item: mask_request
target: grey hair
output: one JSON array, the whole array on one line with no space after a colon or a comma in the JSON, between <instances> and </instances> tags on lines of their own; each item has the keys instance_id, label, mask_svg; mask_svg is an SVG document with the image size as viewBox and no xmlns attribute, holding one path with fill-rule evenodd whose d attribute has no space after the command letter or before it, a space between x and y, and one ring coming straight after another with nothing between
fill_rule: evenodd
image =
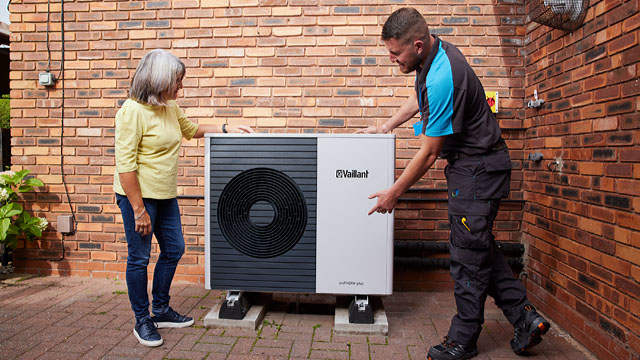
<instances>
[{"instance_id":1,"label":"grey hair","mask_svg":"<svg viewBox=\"0 0 640 360\"><path fill-rule=\"evenodd\" d=\"M140 61L133 76L129 97L137 101L151 105L166 106L164 94L174 89L177 85L178 81L184 77L185 71L185 65L178 57L162 49L155 49L144 55Z\"/></svg>"},{"instance_id":2,"label":"grey hair","mask_svg":"<svg viewBox=\"0 0 640 360\"><path fill-rule=\"evenodd\" d=\"M400 8L391 14L384 23L381 35L381 40L386 41L392 39L400 40L405 42L413 40L413 38L428 38L429 34L429 30L425 18L415 8Z\"/></svg>"}]
</instances>

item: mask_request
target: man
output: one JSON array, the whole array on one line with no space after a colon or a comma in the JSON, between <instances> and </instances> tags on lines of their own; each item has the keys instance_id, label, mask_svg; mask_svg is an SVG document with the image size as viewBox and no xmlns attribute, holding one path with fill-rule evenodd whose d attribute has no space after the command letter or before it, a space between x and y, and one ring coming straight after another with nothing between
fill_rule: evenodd
<instances>
[{"instance_id":1,"label":"man","mask_svg":"<svg viewBox=\"0 0 640 360\"><path fill-rule=\"evenodd\" d=\"M448 212L451 231L450 240L450 270L455 283L454 293L458 312L453 318L448 334L442 343L431 347L427 357L432 360L468 359L477 355L476 343L484 321L484 306L487 295L491 295L515 329L511 345L516 354L521 354L541 341L541 336L549 330L549 323L537 313L526 297L526 291L521 282L514 277L491 233L501 198L508 196L511 167L509 155L498 124L486 101L482 85L460 51L451 44L429 34L425 18L413 8L403 8L392 13L383 26L382 38L393 62L397 63L404 74L416 71L415 92L386 123L360 130L359 133L386 133L411 118L420 110L420 120L413 128L421 134L421 147L392 187L369 196L378 200L370 212L388 213L393 210L400 195L424 175L440 155L449 161L445 170L448 186Z\"/></svg>"}]
</instances>

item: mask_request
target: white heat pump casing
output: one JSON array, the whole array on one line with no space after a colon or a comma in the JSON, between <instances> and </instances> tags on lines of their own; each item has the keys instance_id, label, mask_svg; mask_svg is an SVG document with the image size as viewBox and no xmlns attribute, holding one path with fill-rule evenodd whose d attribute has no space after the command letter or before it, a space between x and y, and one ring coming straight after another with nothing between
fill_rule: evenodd
<instances>
[{"instance_id":1,"label":"white heat pump casing","mask_svg":"<svg viewBox=\"0 0 640 360\"><path fill-rule=\"evenodd\" d=\"M358 294L388 294L392 293L393 257L393 215L375 213L367 215L370 210L376 203L377 199L368 199L369 195L387 188L393 184L395 163L395 142L393 137L352 135L348 136L318 137L318 184L317 265L317 293ZM343 170L364 172L369 171L368 178L338 177L336 173Z\"/></svg>"},{"instance_id":2,"label":"white heat pump casing","mask_svg":"<svg viewBox=\"0 0 640 360\"><path fill-rule=\"evenodd\" d=\"M216 232L216 200L210 199L212 179L216 174L210 170L215 162L215 141L238 139L243 142L253 139L262 143L268 139L286 139L294 142L298 139L317 139L317 166L316 179L317 189L315 215L315 290L310 292L332 294L355 294L386 295L392 293L393 273L393 214L368 213L378 200L367 198L372 194L389 187L394 183L395 160L395 136L375 134L365 135L345 134L207 134L205 153L205 219L211 219L212 226L205 224L205 280L206 288L221 288L214 283L218 272L225 272L224 267L212 266L212 261L216 263L216 251L223 251L212 245L212 232ZM264 288L254 287L243 288L243 283L240 279L230 290L288 291L277 285L271 289L266 279ZM240 260L246 268L253 259ZM307 200L310 205L314 202Z\"/></svg>"}]
</instances>

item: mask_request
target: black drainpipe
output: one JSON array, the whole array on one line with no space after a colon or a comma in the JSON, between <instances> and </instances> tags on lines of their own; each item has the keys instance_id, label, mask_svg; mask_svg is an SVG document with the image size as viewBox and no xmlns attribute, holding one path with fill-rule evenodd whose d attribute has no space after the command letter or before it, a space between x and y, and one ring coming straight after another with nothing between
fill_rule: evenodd
<instances>
[{"instance_id":1,"label":"black drainpipe","mask_svg":"<svg viewBox=\"0 0 640 360\"><path fill-rule=\"evenodd\" d=\"M437 253L444 254L449 252L449 246L448 242L439 241L405 240L396 240L394 243L394 264L398 266L414 268L444 268L448 269L450 262L448 258L442 257L415 257L416 253L424 255L427 253ZM497 244L505 256L508 264L515 273L520 273L524 267L522 256L524 253L524 245L519 243L503 242L497 242Z\"/></svg>"}]
</instances>

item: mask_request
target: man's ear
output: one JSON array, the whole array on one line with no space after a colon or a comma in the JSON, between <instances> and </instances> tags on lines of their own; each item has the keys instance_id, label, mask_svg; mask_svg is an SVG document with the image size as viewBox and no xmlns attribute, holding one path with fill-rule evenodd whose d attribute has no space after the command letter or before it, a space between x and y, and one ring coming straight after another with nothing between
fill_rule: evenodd
<instances>
[{"instance_id":1,"label":"man's ear","mask_svg":"<svg viewBox=\"0 0 640 360\"><path fill-rule=\"evenodd\" d=\"M424 43L422 40L418 39L414 41L413 45L416 52L416 53L421 54L424 50Z\"/></svg>"}]
</instances>

